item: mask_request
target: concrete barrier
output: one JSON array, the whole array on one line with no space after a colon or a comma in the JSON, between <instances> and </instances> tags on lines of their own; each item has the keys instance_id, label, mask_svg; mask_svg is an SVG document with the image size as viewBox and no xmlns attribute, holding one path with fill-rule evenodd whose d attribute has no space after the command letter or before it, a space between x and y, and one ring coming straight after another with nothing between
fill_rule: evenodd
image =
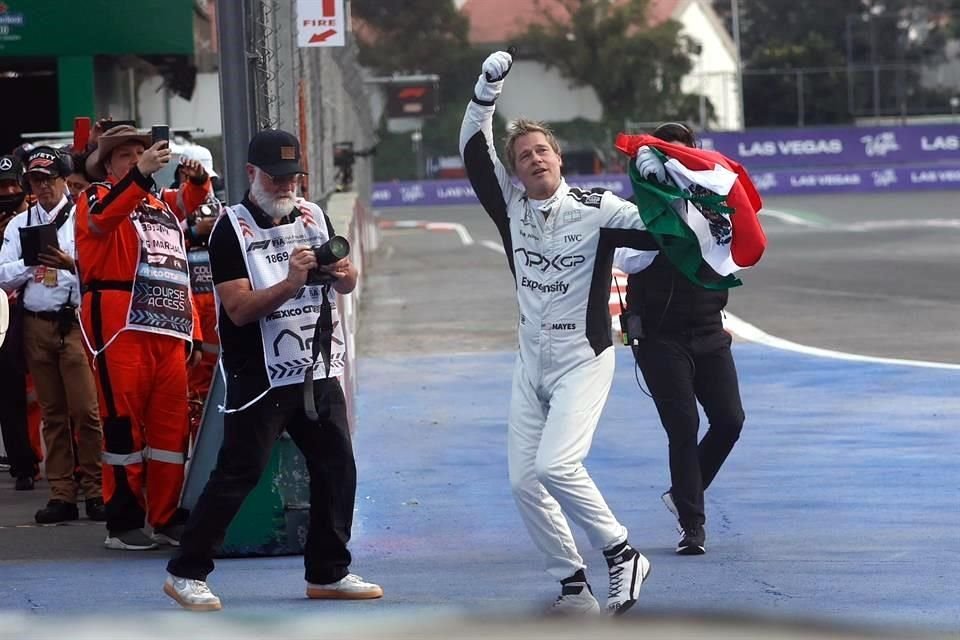
<instances>
[{"instance_id":1,"label":"concrete barrier","mask_svg":"<svg viewBox=\"0 0 960 640\"><path fill-rule=\"evenodd\" d=\"M341 381L347 401L348 415L352 430L356 428L355 411L355 395L357 390L356 353L355 337L358 329L359 304L363 291L363 278L372 256L379 245L379 231L374 221L371 210L355 192L336 193L329 199L326 211L336 232L347 237L351 246L351 259L359 271L358 284L353 293L347 296L339 295L337 301L346 342L346 355L344 373Z\"/></svg>"}]
</instances>

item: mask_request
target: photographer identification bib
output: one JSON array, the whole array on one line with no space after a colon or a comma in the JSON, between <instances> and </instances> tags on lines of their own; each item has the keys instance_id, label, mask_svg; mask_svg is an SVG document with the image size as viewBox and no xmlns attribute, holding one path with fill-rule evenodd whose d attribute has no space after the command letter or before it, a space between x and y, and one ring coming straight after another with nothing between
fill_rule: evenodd
<instances>
[{"instance_id":1,"label":"photographer identification bib","mask_svg":"<svg viewBox=\"0 0 960 640\"><path fill-rule=\"evenodd\" d=\"M293 297L284 302L279 308L259 320L264 361L269 385L261 394L243 406L226 412L240 411L254 404L272 388L303 383L306 371L312 366L314 380L326 378L323 360L313 358L313 339L320 312L324 287L320 285L306 285ZM329 239L322 211L319 207L305 200L297 199L297 206L301 213L293 222L265 229L260 227L247 209L241 203L224 210L240 242L249 279L254 290L263 290L283 281L287 275L290 255L297 246L314 246L322 244ZM333 329L329 377L337 377L343 373L345 351L343 330L336 304L336 294L330 290L328 297L332 310ZM221 305L217 299L218 312Z\"/></svg>"}]
</instances>

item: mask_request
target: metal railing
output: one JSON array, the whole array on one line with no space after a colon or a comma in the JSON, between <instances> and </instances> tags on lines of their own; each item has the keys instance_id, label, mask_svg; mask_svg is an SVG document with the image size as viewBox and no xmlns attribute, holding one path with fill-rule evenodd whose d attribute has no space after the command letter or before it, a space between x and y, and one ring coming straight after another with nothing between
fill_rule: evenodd
<instances>
[{"instance_id":1,"label":"metal railing","mask_svg":"<svg viewBox=\"0 0 960 640\"><path fill-rule=\"evenodd\" d=\"M227 155L227 180L231 200L237 200L236 192L230 186L231 179L245 188L245 178L242 170L247 140L257 130L268 127L283 128L299 136L309 173L304 189L305 198L322 203L335 191L354 188L368 201L372 182L372 162L359 157L352 173L354 184L344 185L342 171L334 163L334 144L350 141L356 149L368 149L374 145L376 128L352 36L348 34L346 47L298 48L296 40L295 2L271 0L237 0L237 5L222 3L217 17L222 31L226 20L227 28L243 42L231 42L229 33L221 33L221 80L223 84L224 144ZM237 82L243 83L242 89L229 84Z\"/></svg>"}]
</instances>

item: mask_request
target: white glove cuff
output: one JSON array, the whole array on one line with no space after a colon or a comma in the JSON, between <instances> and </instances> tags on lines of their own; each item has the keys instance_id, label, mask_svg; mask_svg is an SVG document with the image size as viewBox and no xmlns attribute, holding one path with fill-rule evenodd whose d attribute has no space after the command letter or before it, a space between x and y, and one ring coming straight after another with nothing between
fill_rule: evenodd
<instances>
[{"instance_id":1,"label":"white glove cuff","mask_svg":"<svg viewBox=\"0 0 960 640\"><path fill-rule=\"evenodd\" d=\"M476 102L488 106L493 104L502 91L503 81L488 82L483 74L481 73L476 84L474 92L474 98Z\"/></svg>"}]
</instances>

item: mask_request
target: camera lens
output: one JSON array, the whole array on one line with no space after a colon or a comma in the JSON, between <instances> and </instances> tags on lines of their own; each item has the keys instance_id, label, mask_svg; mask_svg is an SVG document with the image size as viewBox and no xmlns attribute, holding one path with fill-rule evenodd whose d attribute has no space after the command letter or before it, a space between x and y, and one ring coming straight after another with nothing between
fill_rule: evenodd
<instances>
[{"instance_id":1,"label":"camera lens","mask_svg":"<svg viewBox=\"0 0 960 640\"><path fill-rule=\"evenodd\" d=\"M346 238L342 236L334 236L328 242L330 253L338 260L342 259L348 256L350 251L350 245Z\"/></svg>"}]
</instances>

